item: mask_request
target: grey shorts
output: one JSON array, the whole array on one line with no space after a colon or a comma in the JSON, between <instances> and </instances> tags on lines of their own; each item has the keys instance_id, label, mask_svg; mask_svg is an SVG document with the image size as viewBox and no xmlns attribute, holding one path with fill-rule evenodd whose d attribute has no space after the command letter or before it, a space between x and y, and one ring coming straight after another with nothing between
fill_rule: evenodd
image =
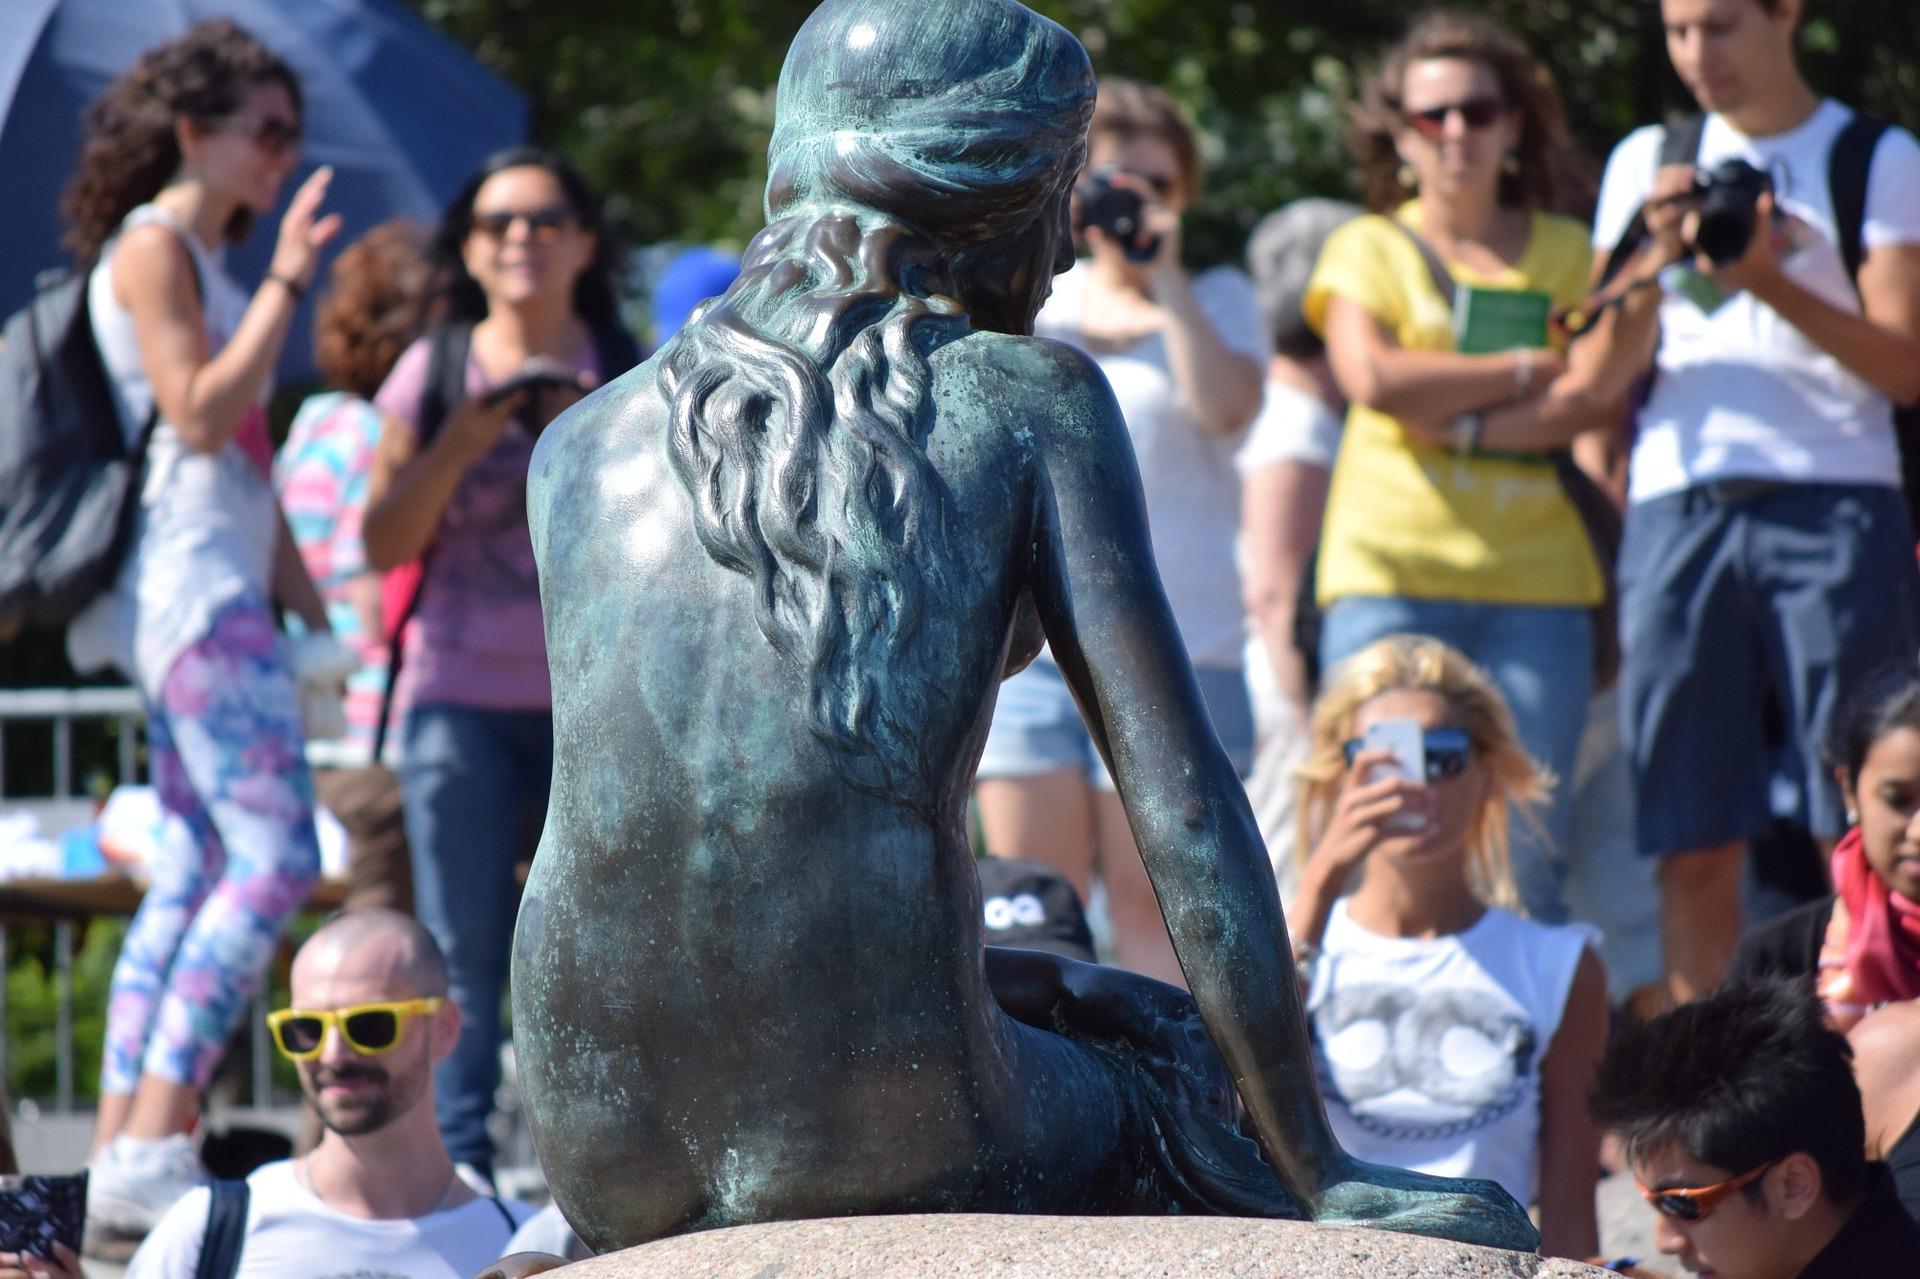
<instances>
[{"instance_id":1,"label":"grey shorts","mask_svg":"<svg viewBox=\"0 0 1920 1279\"><path fill-rule=\"evenodd\" d=\"M1116 789L1089 735L1061 671L1044 651L1029 667L1002 683L992 724L977 773L979 779L1026 777L1068 769L1083 771L1093 787L1109 791ZM1210 712L1215 730L1238 775L1245 777L1250 768L1253 743L1252 710L1243 675L1239 668L1195 667L1195 675Z\"/></svg>"},{"instance_id":2,"label":"grey shorts","mask_svg":"<svg viewBox=\"0 0 1920 1279\"><path fill-rule=\"evenodd\" d=\"M1775 816L1792 818L1823 837L1842 834L1846 820L1828 760L1831 735L1848 700L1879 672L1916 661L1916 609L1920 604L1913 536L1899 489L1866 485L1728 483L1702 485L1631 506L1619 561L1622 647L1621 715L1636 790L1637 840L1642 854L1663 855L1712 847L1755 836Z\"/></svg>"}]
</instances>

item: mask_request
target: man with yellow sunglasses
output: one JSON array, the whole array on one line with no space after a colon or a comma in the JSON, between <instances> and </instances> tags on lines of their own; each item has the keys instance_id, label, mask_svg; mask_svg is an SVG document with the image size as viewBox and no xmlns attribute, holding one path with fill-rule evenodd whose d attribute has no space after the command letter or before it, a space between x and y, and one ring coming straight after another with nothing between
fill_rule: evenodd
<instances>
[{"instance_id":1,"label":"man with yellow sunglasses","mask_svg":"<svg viewBox=\"0 0 1920 1279\"><path fill-rule=\"evenodd\" d=\"M533 1213L526 1205L479 1195L461 1179L441 1140L435 1119L433 1066L452 1051L460 1032L459 1012L447 995L445 963L430 935L411 917L379 908L347 914L323 926L299 951L292 970L292 1006L268 1016L276 1045L294 1062L303 1091L321 1119L325 1134L310 1155L264 1166L245 1181L191 1192L164 1216L130 1263L128 1279L194 1279L204 1253L221 1260L222 1279L311 1279L360 1274L407 1279L468 1279L501 1255L515 1229Z\"/></svg>"}]
</instances>

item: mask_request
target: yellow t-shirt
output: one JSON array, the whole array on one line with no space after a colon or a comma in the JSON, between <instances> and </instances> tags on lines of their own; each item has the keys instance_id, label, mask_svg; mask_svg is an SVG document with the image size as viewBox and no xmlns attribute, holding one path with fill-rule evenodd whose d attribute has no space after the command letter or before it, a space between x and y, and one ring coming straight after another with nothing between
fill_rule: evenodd
<instances>
[{"instance_id":1,"label":"yellow t-shirt","mask_svg":"<svg viewBox=\"0 0 1920 1279\"><path fill-rule=\"evenodd\" d=\"M1394 418L1358 404L1351 406L1331 482L1317 568L1317 594L1323 607L1345 596L1397 596L1509 604L1591 606L1603 599L1603 580L1589 540L1549 461L1478 455L1461 458L1451 449L1411 434ZM1405 349L1450 350L1453 346L1450 301L1440 298L1418 248L1383 216L1366 216L1344 225L1327 240L1310 282L1303 309L1308 322L1323 334L1330 299L1336 295L1359 304L1383 323ZM1536 212L1527 248L1517 266L1490 276L1448 262L1457 280L1473 286L1546 292L1558 307L1575 305L1586 297L1591 255L1588 231L1572 219ZM1394 217L1417 227L1418 201L1406 203Z\"/></svg>"}]
</instances>

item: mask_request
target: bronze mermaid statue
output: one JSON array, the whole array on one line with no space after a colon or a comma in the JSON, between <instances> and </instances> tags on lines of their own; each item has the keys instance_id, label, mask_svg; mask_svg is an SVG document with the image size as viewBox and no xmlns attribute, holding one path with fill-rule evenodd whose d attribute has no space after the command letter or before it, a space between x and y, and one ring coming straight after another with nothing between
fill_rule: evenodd
<instances>
[{"instance_id":1,"label":"bronze mermaid statue","mask_svg":"<svg viewBox=\"0 0 1920 1279\"><path fill-rule=\"evenodd\" d=\"M1095 83L1084 50L1068 32L1011 0L828 0L796 35L779 81L765 215L737 281L648 362L574 407L543 434L528 490L555 697L555 762L549 815L517 925L512 978L515 1037L531 1126L556 1199L586 1244L600 1252L686 1231L768 1220L902 1212L1225 1213L1363 1223L1527 1250L1538 1240L1523 1211L1492 1183L1443 1180L1354 1161L1331 1136L1310 1065L1307 1033L1276 888L1246 799L1212 729L1155 571L1129 439L1105 379L1082 353L1030 335L1053 275L1071 263L1068 194L1082 162ZM1001 679L1030 660L1048 642L1116 780L1192 994L1121 971L1030 952L985 948L965 803Z\"/></svg>"}]
</instances>

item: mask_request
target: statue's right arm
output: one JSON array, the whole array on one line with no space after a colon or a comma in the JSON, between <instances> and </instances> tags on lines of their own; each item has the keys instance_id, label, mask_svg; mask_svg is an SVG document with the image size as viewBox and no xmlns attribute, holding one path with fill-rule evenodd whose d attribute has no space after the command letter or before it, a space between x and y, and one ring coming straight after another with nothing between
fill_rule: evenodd
<instances>
[{"instance_id":1,"label":"statue's right arm","mask_svg":"<svg viewBox=\"0 0 1920 1279\"><path fill-rule=\"evenodd\" d=\"M1348 1162L1331 1133L1312 1073L1305 1018L1274 878L1245 794L1215 734L1155 569L1134 456L1118 408L1103 377L1082 353L1045 343L1053 394L1034 459L1036 560L1032 588L1052 651L1084 710L1116 784L1192 993L1261 1136L1269 1161L1303 1205L1316 1206L1326 1181L1340 1177Z\"/></svg>"}]
</instances>

